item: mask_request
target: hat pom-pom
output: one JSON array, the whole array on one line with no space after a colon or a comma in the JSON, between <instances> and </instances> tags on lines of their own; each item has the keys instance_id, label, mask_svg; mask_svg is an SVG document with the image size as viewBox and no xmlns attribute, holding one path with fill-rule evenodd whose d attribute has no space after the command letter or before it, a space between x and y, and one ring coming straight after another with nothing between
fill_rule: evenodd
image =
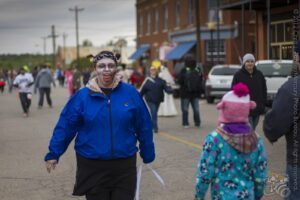
<instances>
[{"instance_id":1,"label":"hat pom-pom","mask_svg":"<svg viewBox=\"0 0 300 200\"><path fill-rule=\"evenodd\" d=\"M238 96L239 97L245 96L249 94L249 90L247 86L247 85L244 84L240 82L241 83L238 83L233 86L233 90L234 94Z\"/></svg>"}]
</instances>

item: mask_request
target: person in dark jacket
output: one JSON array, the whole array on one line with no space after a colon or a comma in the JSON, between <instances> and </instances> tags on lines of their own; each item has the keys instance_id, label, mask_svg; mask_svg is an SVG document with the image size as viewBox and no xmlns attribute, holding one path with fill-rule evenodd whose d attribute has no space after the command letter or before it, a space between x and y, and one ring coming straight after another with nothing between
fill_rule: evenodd
<instances>
[{"instance_id":1,"label":"person in dark jacket","mask_svg":"<svg viewBox=\"0 0 300 200\"><path fill-rule=\"evenodd\" d=\"M190 102L193 110L193 113L194 123L196 127L200 127L201 121L200 116L199 105L199 101L201 93L202 74L201 73L200 69L197 68L196 60L192 58L188 57L187 57L184 64L185 66L181 71L181 72L178 78L178 82L180 86L181 103L182 117L182 124L184 128L189 128L188 113L189 110L189 106ZM188 76L193 75L193 80ZM194 87L189 87L192 86Z\"/></svg>"},{"instance_id":2,"label":"person in dark jacket","mask_svg":"<svg viewBox=\"0 0 300 200\"><path fill-rule=\"evenodd\" d=\"M47 65L43 65L41 70L38 73L36 77L35 82L34 92L36 93L37 87L39 90L39 98L38 107L39 109L43 107L44 95L45 93L46 95L47 102L50 108L52 107L52 100L50 95L51 93L51 82L55 88L56 85L55 82L52 76L51 72L48 68Z\"/></svg>"},{"instance_id":3,"label":"person in dark jacket","mask_svg":"<svg viewBox=\"0 0 300 200\"><path fill-rule=\"evenodd\" d=\"M257 106L253 111L252 109L249 115L249 122L254 130L256 129L257 123L258 125L260 115L264 113L267 95L267 92L266 81L262 72L257 69L255 65L255 59L253 55L248 53L244 55L243 60L243 65L241 69L237 72L234 75L232 83L232 87L239 82L241 82L247 85L249 89L250 95L251 100L255 102Z\"/></svg>"},{"instance_id":4,"label":"person in dark jacket","mask_svg":"<svg viewBox=\"0 0 300 200\"><path fill-rule=\"evenodd\" d=\"M287 152L286 150L287 155L286 156L287 160L286 171L288 178L288 186L291 193L286 199L291 200L295 200L300 198L300 159L299 155L300 151L300 129L299 116L300 106L299 102L300 98L300 75L292 78L285 82L278 91L272 105L272 109L266 114L264 121L263 128L265 135L271 143L276 142L280 137L285 136L287 145L286 144Z\"/></svg>"},{"instance_id":5,"label":"person in dark jacket","mask_svg":"<svg viewBox=\"0 0 300 200\"><path fill-rule=\"evenodd\" d=\"M144 96L151 113L152 121L153 128L155 133L158 133L157 115L160 103L164 101L164 91L169 94L173 92L172 91L171 87L167 86L167 82L159 77L158 76L158 68L157 68L153 66L150 69L150 77L147 77L142 85L140 90L141 96Z\"/></svg>"},{"instance_id":6,"label":"person in dark jacket","mask_svg":"<svg viewBox=\"0 0 300 200\"><path fill-rule=\"evenodd\" d=\"M151 118L146 106L139 92L132 86L121 81L117 73L117 61L119 57L110 51L102 51L92 59L97 76L90 80L87 86L77 91L69 100L62 112L54 130L49 147L49 151L44 158L48 172L54 169L57 164L60 157L66 150L71 141L76 137L75 144L75 148L77 161L76 180L74 188L73 195L80 196L85 195L87 200L96 200L100 199L109 200L133 200L135 195L136 183L136 154L139 152L144 163L151 163L155 158L155 154ZM136 145L139 140L139 149Z\"/></svg>"}]
</instances>

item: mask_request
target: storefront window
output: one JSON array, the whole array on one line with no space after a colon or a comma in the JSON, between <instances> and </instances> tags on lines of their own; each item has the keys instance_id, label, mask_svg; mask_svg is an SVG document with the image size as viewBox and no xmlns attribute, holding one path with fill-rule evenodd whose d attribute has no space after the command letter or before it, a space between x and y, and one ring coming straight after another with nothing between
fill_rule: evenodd
<instances>
[{"instance_id":1,"label":"storefront window","mask_svg":"<svg viewBox=\"0 0 300 200\"><path fill-rule=\"evenodd\" d=\"M159 18L159 14L158 10L155 10L154 13L154 19L155 17L154 21L155 19L154 24L154 32L158 32L158 28Z\"/></svg>"},{"instance_id":2,"label":"storefront window","mask_svg":"<svg viewBox=\"0 0 300 200\"><path fill-rule=\"evenodd\" d=\"M180 25L180 1L178 0L176 1L175 12L175 27L179 27Z\"/></svg>"},{"instance_id":3,"label":"storefront window","mask_svg":"<svg viewBox=\"0 0 300 200\"><path fill-rule=\"evenodd\" d=\"M139 20L139 35L143 35L143 17L144 16L140 15Z\"/></svg>"},{"instance_id":4,"label":"storefront window","mask_svg":"<svg viewBox=\"0 0 300 200\"><path fill-rule=\"evenodd\" d=\"M279 23L278 25L277 23L277 30L280 30L278 31L277 32L277 42L284 42L284 24L283 23Z\"/></svg>"},{"instance_id":5,"label":"storefront window","mask_svg":"<svg viewBox=\"0 0 300 200\"><path fill-rule=\"evenodd\" d=\"M147 34L151 33L150 32L151 22L151 13L149 12L147 16Z\"/></svg>"},{"instance_id":6,"label":"storefront window","mask_svg":"<svg viewBox=\"0 0 300 200\"><path fill-rule=\"evenodd\" d=\"M285 23L285 41L286 41L288 42L293 40L293 26L292 22L289 22Z\"/></svg>"},{"instance_id":7,"label":"storefront window","mask_svg":"<svg viewBox=\"0 0 300 200\"><path fill-rule=\"evenodd\" d=\"M272 42L276 42L276 25L271 25L270 28L270 41Z\"/></svg>"},{"instance_id":8,"label":"storefront window","mask_svg":"<svg viewBox=\"0 0 300 200\"><path fill-rule=\"evenodd\" d=\"M283 45L282 48L282 59L292 59L293 53L293 49L292 45Z\"/></svg>"},{"instance_id":9,"label":"storefront window","mask_svg":"<svg viewBox=\"0 0 300 200\"><path fill-rule=\"evenodd\" d=\"M163 7L164 18L163 29L166 30L168 29L168 10L167 5L166 3Z\"/></svg>"},{"instance_id":10,"label":"storefront window","mask_svg":"<svg viewBox=\"0 0 300 200\"><path fill-rule=\"evenodd\" d=\"M189 0L188 9L188 24L193 24L194 20L194 11L195 13L194 8L194 0Z\"/></svg>"},{"instance_id":11,"label":"storefront window","mask_svg":"<svg viewBox=\"0 0 300 200\"><path fill-rule=\"evenodd\" d=\"M220 39L219 42L219 50L218 48L218 44L217 40L207 40L206 43L206 55L207 61L213 61L211 60L218 61L224 61L226 53L225 52L225 40ZM218 56L219 54L219 58Z\"/></svg>"},{"instance_id":12,"label":"storefront window","mask_svg":"<svg viewBox=\"0 0 300 200\"><path fill-rule=\"evenodd\" d=\"M270 50L271 50L270 55L271 53L270 57L271 55L271 59L280 59L280 46L272 46Z\"/></svg>"}]
</instances>

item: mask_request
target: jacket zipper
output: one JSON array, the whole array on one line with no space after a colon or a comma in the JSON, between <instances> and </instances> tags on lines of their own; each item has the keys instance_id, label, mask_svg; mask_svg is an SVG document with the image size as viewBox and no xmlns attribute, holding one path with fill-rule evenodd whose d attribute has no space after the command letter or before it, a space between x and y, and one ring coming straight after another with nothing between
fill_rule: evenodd
<instances>
[{"instance_id":1,"label":"jacket zipper","mask_svg":"<svg viewBox=\"0 0 300 200\"><path fill-rule=\"evenodd\" d=\"M109 112L110 124L110 133L111 147L111 157L113 158L114 153L113 144L113 137L112 122L111 108L110 101L110 97L108 97L108 108Z\"/></svg>"}]
</instances>

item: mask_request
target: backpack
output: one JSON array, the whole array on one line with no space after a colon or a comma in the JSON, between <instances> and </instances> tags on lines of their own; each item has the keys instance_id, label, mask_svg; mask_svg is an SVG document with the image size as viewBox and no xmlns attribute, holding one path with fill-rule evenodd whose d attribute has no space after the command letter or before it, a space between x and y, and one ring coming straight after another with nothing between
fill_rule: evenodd
<instances>
[{"instance_id":1,"label":"backpack","mask_svg":"<svg viewBox=\"0 0 300 200\"><path fill-rule=\"evenodd\" d=\"M188 92L201 92L202 88L202 78L201 74L198 69L193 69L187 68L186 71L184 79L184 85Z\"/></svg>"}]
</instances>

